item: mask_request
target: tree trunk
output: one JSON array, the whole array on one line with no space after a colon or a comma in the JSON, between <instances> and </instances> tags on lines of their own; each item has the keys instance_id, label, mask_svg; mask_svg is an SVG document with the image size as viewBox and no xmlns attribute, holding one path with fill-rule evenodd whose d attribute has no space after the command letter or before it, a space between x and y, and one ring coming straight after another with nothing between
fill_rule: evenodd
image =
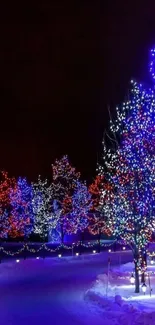
<instances>
[{"instance_id":1,"label":"tree trunk","mask_svg":"<svg viewBox=\"0 0 155 325\"><path fill-rule=\"evenodd\" d=\"M138 264L138 256L136 253L134 257L135 269L135 293L139 293L139 279Z\"/></svg>"},{"instance_id":2,"label":"tree trunk","mask_svg":"<svg viewBox=\"0 0 155 325\"><path fill-rule=\"evenodd\" d=\"M61 225L61 243L63 246L64 242L64 236L63 225Z\"/></svg>"},{"instance_id":3,"label":"tree trunk","mask_svg":"<svg viewBox=\"0 0 155 325\"><path fill-rule=\"evenodd\" d=\"M25 247L26 243L26 236L24 234L24 260L26 260L27 250Z\"/></svg>"},{"instance_id":4,"label":"tree trunk","mask_svg":"<svg viewBox=\"0 0 155 325\"><path fill-rule=\"evenodd\" d=\"M44 229L44 234L43 239L43 243L45 246L46 241L45 232L45 227ZM45 258L45 248L44 246L43 251L42 254L44 260Z\"/></svg>"},{"instance_id":5,"label":"tree trunk","mask_svg":"<svg viewBox=\"0 0 155 325\"><path fill-rule=\"evenodd\" d=\"M84 232L81 232L81 241L83 244L84 238Z\"/></svg>"},{"instance_id":6,"label":"tree trunk","mask_svg":"<svg viewBox=\"0 0 155 325\"><path fill-rule=\"evenodd\" d=\"M141 276L141 283L145 283L145 273L143 272Z\"/></svg>"},{"instance_id":7,"label":"tree trunk","mask_svg":"<svg viewBox=\"0 0 155 325\"><path fill-rule=\"evenodd\" d=\"M84 232L81 232L81 236L80 245L80 254L82 254L83 248L84 234Z\"/></svg>"},{"instance_id":8,"label":"tree trunk","mask_svg":"<svg viewBox=\"0 0 155 325\"><path fill-rule=\"evenodd\" d=\"M142 255L142 269L146 268L144 267L147 266L147 258L146 251L144 251ZM144 283L145 281L145 272L143 272L141 278L141 283Z\"/></svg>"},{"instance_id":9,"label":"tree trunk","mask_svg":"<svg viewBox=\"0 0 155 325\"><path fill-rule=\"evenodd\" d=\"M2 261L2 250L0 249L0 264ZM0 242L0 248L2 247L2 242Z\"/></svg>"},{"instance_id":10,"label":"tree trunk","mask_svg":"<svg viewBox=\"0 0 155 325\"><path fill-rule=\"evenodd\" d=\"M98 243L98 251L100 254L101 246L100 240L101 238L101 234L99 229Z\"/></svg>"}]
</instances>

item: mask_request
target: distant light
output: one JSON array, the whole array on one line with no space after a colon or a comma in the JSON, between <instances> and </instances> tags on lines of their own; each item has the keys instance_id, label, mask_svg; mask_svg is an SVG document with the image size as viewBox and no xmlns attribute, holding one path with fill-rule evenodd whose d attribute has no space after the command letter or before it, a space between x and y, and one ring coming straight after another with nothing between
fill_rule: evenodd
<instances>
[{"instance_id":1,"label":"distant light","mask_svg":"<svg viewBox=\"0 0 155 325\"><path fill-rule=\"evenodd\" d=\"M142 289L143 293L145 294L146 293L147 285L144 283L143 282Z\"/></svg>"},{"instance_id":2,"label":"distant light","mask_svg":"<svg viewBox=\"0 0 155 325\"><path fill-rule=\"evenodd\" d=\"M123 247L123 250L126 250L126 247Z\"/></svg>"},{"instance_id":3,"label":"distant light","mask_svg":"<svg viewBox=\"0 0 155 325\"><path fill-rule=\"evenodd\" d=\"M58 257L61 258L63 256L60 254L58 254Z\"/></svg>"},{"instance_id":4,"label":"distant light","mask_svg":"<svg viewBox=\"0 0 155 325\"><path fill-rule=\"evenodd\" d=\"M154 260L152 258L150 262L153 266L154 263Z\"/></svg>"},{"instance_id":5,"label":"distant light","mask_svg":"<svg viewBox=\"0 0 155 325\"><path fill-rule=\"evenodd\" d=\"M79 256L79 255L78 251L75 255L78 256Z\"/></svg>"},{"instance_id":6,"label":"distant light","mask_svg":"<svg viewBox=\"0 0 155 325\"><path fill-rule=\"evenodd\" d=\"M111 249L109 249L108 251L110 254L111 250Z\"/></svg>"},{"instance_id":7,"label":"distant light","mask_svg":"<svg viewBox=\"0 0 155 325\"><path fill-rule=\"evenodd\" d=\"M135 283L135 278L133 273L132 272L130 279L130 283L133 284Z\"/></svg>"},{"instance_id":8,"label":"distant light","mask_svg":"<svg viewBox=\"0 0 155 325\"><path fill-rule=\"evenodd\" d=\"M93 250L94 255L96 252L96 250Z\"/></svg>"},{"instance_id":9,"label":"distant light","mask_svg":"<svg viewBox=\"0 0 155 325\"><path fill-rule=\"evenodd\" d=\"M38 261L40 257L36 257L36 258Z\"/></svg>"},{"instance_id":10,"label":"distant light","mask_svg":"<svg viewBox=\"0 0 155 325\"><path fill-rule=\"evenodd\" d=\"M18 259L15 261L18 263L21 261Z\"/></svg>"}]
</instances>

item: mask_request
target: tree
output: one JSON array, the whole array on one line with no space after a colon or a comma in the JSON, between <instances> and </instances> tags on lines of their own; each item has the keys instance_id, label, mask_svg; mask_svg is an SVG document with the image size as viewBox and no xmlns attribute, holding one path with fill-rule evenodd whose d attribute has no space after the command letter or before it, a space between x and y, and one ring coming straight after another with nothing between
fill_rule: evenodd
<instances>
[{"instance_id":1,"label":"tree","mask_svg":"<svg viewBox=\"0 0 155 325\"><path fill-rule=\"evenodd\" d=\"M52 206L52 216L54 217L52 217L55 222L54 223L49 232L49 237L51 242L54 243L61 243L61 232L60 223L59 223L61 211L58 204L56 200L54 198Z\"/></svg>"},{"instance_id":2,"label":"tree","mask_svg":"<svg viewBox=\"0 0 155 325\"><path fill-rule=\"evenodd\" d=\"M57 202L58 209L60 212L59 217L59 221L61 232L61 240L63 244L64 237L66 230L66 219L69 215L69 214L72 210L72 196L74 192L76 186L76 182L78 181L80 177L80 173L76 171L74 167L69 163L68 155L64 155L59 161L57 158L54 164L52 164L53 184L54 194L54 198Z\"/></svg>"},{"instance_id":3,"label":"tree","mask_svg":"<svg viewBox=\"0 0 155 325\"><path fill-rule=\"evenodd\" d=\"M9 218L10 229L9 230L9 234L12 238L19 237L25 237L25 238L31 233L33 225L33 221L32 200L32 190L31 185L29 185L26 179L27 178L23 178L19 177L15 187L10 189L10 196L11 214Z\"/></svg>"},{"instance_id":4,"label":"tree","mask_svg":"<svg viewBox=\"0 0 155 325\"><path fill-rule=\"evenodd\" d=\"M10 192L11 188L14 188L16 183L15 178L11 178L9 177L7 172L1 170L0 192L0 238L6 238L8 235L10 226L9 222L10 208Z\"/></svg>"},{"instance_id":5,"label":"tree","mask_svg":"<svg viewBox=\"0 0 155 325\"><path fill-rule=\"evenodd\" d=\"M91 193L92 199L92 209L90 210L94 211L98 211L99 210L100 200L100 193L102 189L103 180L103 176L99 175L98 174L94 180L94 181L89 187L89 192Z\"/></svg>"},{"instance_id":6,"label":"tree","mask_svg":"<svg viewBox=\"0 0 155 325\"><path fill-rule=\"evenodd\" d=\"M89 223L88 217L88 213L90 210L92 206L91 195L88 190L86 183L83 183L79 181L77 181L75 187L71 202L71 212L66 216L64 224L65 230L65 232L69 234L76 233L83 233L83 232L87 227Z\"/></svg>"},{"instance_id":7,"label":"tree","mask_svg":"<svg viewBox=\"0 0 155 325\"><path fill-rule=\"evenodd\" d=\"M55 213L54 214L52 209L53 201L53 190L52 185L49 185L47 179L42 181L40 176L39 175L37 183L32 183L32 206L34 217L34 233L40 235L40 237L44 239L45 240L48 234L51 230L51 229L56 227L57 221L57 217Z\"/></svg>"},{"instance_id":8,"label":"tree","mask_svg":"<svg viewBox=\"0 0 155 325\"><path fill-rule=\"evenodd\" d=\"M108 190L109 185L108 183L103 176L104 175L97 175L94 181L89 187L89 191L92 197L92 206L90 210L89 217L89 226L88 228L90 233L94 235L98 235L99 239L99 244L100 242L100 238L102 233L108 234L108 229L106 226L106 221L104 215L104 213L102 213L102 209L105 199L105 195L104 198L104 202L103 199L103 194L102 197L102 204L101 201L101 192L104 192L104 194L106 189Z\"/></svg>"},{"instance_id":9,"label":"tree","mask_svg":"<svg viewBox=\"0 0 155 325\"><path fill-rule=\"evenodd\" d=\"M107 217L107 222L110 230L116 237L122 239L131 246L133 252L135 267L135 292L139 292L139 270L145 271L145 266L144 256L146 252L146 247L155 226L155 136L155 99L154 90L148 89L136 82L132 82L132 87L130 96L130 100L124 103L122 107L116 110L117 118L114 124L111 120L110 127L110 138L113 139L114 148L107 149L104 143L103 160L106 167L106 174L109 181L113 184L114 190L107 198L106 203L103 207L104 212ZM104 175L103 164L100 168L100 174Z\"/></svg>"}]
</instances>

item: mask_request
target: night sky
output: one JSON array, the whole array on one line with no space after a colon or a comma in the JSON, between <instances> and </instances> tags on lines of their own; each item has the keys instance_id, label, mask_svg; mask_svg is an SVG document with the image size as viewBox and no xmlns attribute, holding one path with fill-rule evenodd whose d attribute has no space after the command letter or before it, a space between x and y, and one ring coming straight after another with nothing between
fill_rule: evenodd
<instances>
[{"instance_id":1,"label":"night sky","mask_svg":"<svg viewBox=\"0 0 155 325\"><path fill-rule=\"evenodd\" d=\"M130 78L134 78L139 81L150 80L147 70L148 62L148 51L155 42L155 6L154 1L147 1L143 6L142 1L104 1L80 1L43 1L35 2L31 1L17 6L10 1L0 8L0 106L1 112L0 135L0 168L7 169L12 176L27 176L29 180L33 180L40 174L48 177L51 173L51 164L56 158L60 158L64 154L68 154L72 163L89 182L95 175L97 157L100 153L103 131L108 125L108 111L106 107L110 106L113 114L115 106L123 101L128 91Z\"/></svg>"}]
</instances>

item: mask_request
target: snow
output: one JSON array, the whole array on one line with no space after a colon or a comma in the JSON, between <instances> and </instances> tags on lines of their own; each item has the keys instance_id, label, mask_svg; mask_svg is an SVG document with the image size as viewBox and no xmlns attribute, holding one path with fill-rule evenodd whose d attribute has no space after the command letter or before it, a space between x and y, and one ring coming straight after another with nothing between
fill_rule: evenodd
<instances>
[{"instance_id":1,"label":"snow","mask_svg":"<svg viewBox=\"0 0 155 325\"><path fill-rule=\"evenodd\" d=\"M134 267L133 263L130 262L123 265L111 268L109 274L109 281L106 273L98 275L96 280L91 288L86 292L85 296L85 300L88 301L93 302L96 306L100 306L104 312L107 318L109 317L107 325L117 324L121 325L126 324L143 325L141 324L150 325L155 325L155 313L154 309L155 303L155 274L151 274L155 272L155 266L149 264L147 270L150 276L152 292L151 297L149 287L148 277L147 275L146 280L147 290L145 296L140 287L140 294L134 294L134 285L130 285L130 277L133 271Z\"/></svg>"},{"instance_id":2,"label":"snow","mask_svg":"<svg viewBox=\"0 0 155 325\"><path fill-rule=\"evenodd\" d=\"M34 324L41 325L45 324L48 325L108 325L105 321L105 317L104 312L101 308L85 298L85 294L96 279L97 275L106 272L109 253L105 252L106 253L84 255L69 257L37 259L33 258L24 260L19 258L20 262L16 264L16 260L7 260L0 264L0 324L5 325L30 325ZM119 262L119 254L113 254L112 259L112 263L116 266ZM130 253L122 255L122 261L130 261L132 258Z\"/></svg>"},{"instance_id":3,"label":"snow","mask_svg":"<svg viewBox=\"0 0 155 325\"><path fill-rule=\"evenodd\" d=\"M129 281L133 268L131 252L121 252L121 262L126 264L120 265L120 253L110 253L106 252L98 254L94 254L56 258L51 258L39 259L33 258L22 260L18 263L14 260L3 262L0 266L0 295L1 300L0 307L0 324L5 325L25 325L30 324L45 325L122 325L155 325L155 314L154 310L155 296L155 275L151 275L151 281L153 290L151 299L147 293L145 297L141 292L138 296L134 293L134 288ZM107 277L108 259L110 256L111 262L108 290L107 289ZM149 272L155 271L155 265L149 265Z\"/></svg>"}]
</instances>

